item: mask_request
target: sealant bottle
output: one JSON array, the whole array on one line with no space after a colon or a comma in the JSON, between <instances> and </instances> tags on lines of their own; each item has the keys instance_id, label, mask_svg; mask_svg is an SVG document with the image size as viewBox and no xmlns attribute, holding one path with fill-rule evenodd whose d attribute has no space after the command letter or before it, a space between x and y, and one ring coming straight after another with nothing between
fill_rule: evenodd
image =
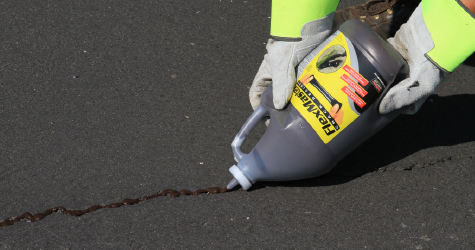
<instances>
[{"instance_id":1,"label":"sealant bottle","mask_svg":"<svg viewBox=\"0 0 475 250\"><path fill-rule=\"evenodd\" d=\"M297 67L297 82L288 105L282 110L275 109L272 98L272 84L262 95L260 105L248 119L236 136L232 144L233 153L237 164L228 169L235 178L227 185L228 190L239 184L245 191L258 181L284 181L311 178L327 173L345 156L400 114L401 110L397 110L385 115L380 114L378 110L380 102L393 83L397 83L409 76L409 67L400 54L374 31L359 20L349 20L340 26L338 30L308 55ZM244 154L240 147L253 128L266 117L270 117L270 123L265 133L249 154Z\"/></svg>"}]
</instances>

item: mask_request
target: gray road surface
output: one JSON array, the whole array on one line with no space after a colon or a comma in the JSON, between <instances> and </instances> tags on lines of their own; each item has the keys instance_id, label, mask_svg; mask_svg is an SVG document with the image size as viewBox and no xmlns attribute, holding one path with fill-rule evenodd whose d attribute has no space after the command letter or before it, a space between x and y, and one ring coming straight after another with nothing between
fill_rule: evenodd
<instances>
[{"instance_id":1,"label":"gray road surface","mask_svg":"<svg viewBox=\"0 0 475 250\"><path fill-rule=\"evenodd\" d=\"M73 209L84 209L92 205L119 202L125 198L139 198L169 188L178 190L225 186L231 178L228 168L234 164L230 142L252 111L248 99L249 87L263 57L269 31L270 1L205 0L141 1L72 1L68 0L28 1L0 1L0 18L3 28L0 33L0 220L27 212L36 213L57 206ZM114 209L104 209L79 217L55 213L36 223L19 222L12 226L0 228L0 249L475 249L475 130L475 58L473 56L449 76L416 116L402 116L346 158L328 175L308 180L278 183L259 183L250 191L236 191L217 195L207 194L176 198L164 197ZM263 125L245 144L250 149L264 129ZM340 7L365 2L342 0Z\"/></svg>"}]
</instances>

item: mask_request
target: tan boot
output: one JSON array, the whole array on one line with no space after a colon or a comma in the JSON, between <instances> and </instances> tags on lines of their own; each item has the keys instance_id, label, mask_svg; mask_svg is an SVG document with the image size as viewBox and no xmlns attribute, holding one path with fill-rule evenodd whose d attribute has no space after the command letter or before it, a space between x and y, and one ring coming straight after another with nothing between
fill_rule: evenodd
<instances>
[{"instance_id":1,"label":"tan boot","mask_svg":"<svg viewBox=\"0 0 475 250\"><path fill-rule=\"evenodd\" d=\"M393 37L402 24L408 20L412 13L421 1L422 0L370 0L364 4L344 8L335 12L335 16L333 22L332 33L338 29L341 24L350 19L359 19L370 26L372 28L385 39Z\"/></svg>"}]
</instances>

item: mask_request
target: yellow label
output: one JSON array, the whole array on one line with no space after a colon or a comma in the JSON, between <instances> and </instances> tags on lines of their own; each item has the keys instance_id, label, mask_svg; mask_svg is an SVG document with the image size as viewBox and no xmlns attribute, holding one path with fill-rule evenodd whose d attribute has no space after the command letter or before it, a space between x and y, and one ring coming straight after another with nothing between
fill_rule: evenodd
<instances>
[{"instance_id":1,"label":"yellow label","mask_svg":"<svg viewBox=\"0 0 475 250\"><path fill-rule=\"evenodd\" d=\"M351 60L348 45L342 32L340 33L309 63L300 77L294 89L291 100L292 104L308 122L317 133L324 143L329 142L360 115L353 107L359 106L361 109L367 105L362 99L367 93L363 88L368 84L367 80L351 67Z\"/></svg>"}]
</instances>

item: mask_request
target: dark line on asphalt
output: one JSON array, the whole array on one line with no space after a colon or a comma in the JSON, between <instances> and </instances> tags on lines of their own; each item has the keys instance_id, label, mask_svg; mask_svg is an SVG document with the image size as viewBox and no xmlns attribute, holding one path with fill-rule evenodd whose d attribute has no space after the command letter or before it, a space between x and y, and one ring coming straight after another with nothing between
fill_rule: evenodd
<instances>
[{"instance_id":1,"label":"dark line on asphalt","mask_svg":"<svg viewBox=\"0 0 475 250\"><path fill-rule=\"evenodd\" d=\"M162 191L156 194L149 196L145 196L139 199L130 199L126 198L119 203L114 203L107 205L93 205L86 209L82 210L69 210L61 206L53 207L55 208L48 209L41 213L37 213L33 215L31 213L27 212L19 216L10 219L6 219L0 223L0 227L12 226L16 222L18 222L24 219L32 222L36 222L41 220L55 212L61 211L63 214L73 216L80 216L100 209L107 208L117 208L123 205L133 205L139 203L139 202L148 200L162 196L165 197L168 193L171 198L178 197L182 195L198 195L204 193L218 194L227 192L229 190L226 188L213 187L211 188L203 189L199 189L193 192L187 190L175 191L177 190L167 189Z\"/></svg>"}]
</instances>

